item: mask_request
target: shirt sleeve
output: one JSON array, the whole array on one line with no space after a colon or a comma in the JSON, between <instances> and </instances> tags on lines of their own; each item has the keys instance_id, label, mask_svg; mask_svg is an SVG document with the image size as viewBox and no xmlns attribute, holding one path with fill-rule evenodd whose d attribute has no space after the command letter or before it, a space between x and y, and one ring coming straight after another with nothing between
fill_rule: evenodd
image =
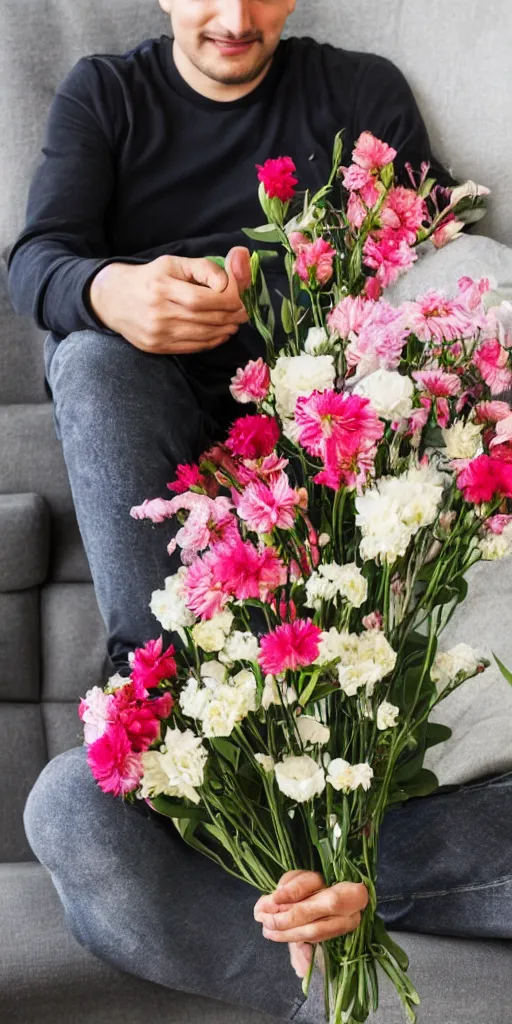
<instances>
[{"instance_id":1,"label":"shirt sleeve","mask_svg":"<svg viewBox=\"0 0 512 1024\"><path fill-rule=\"evenodd\" d=\"M374 55L368 55L357 89L353 135L355 141L362 131L369 131L396 149L395 170L400 183L411 188L411 182L404 165L409 161L414 171L419 172L423 161L430 162L429 176L434 177L437 184L451 187L460 184L442 165L432 153L428 132L409 84L400 70L388 59Z\"/></svg>"},{"instance_id":2,"label":"shirt sleeve","mask_svg":"<svg viewBox=\"0 0 512 1024\"><path fill-rule=\"evenodd\" d=\"M107 330L88 305L88 287L95 274L104 266L120 259L109 254L104 225L106 210L113 193L115 178L113 116L110 124L107 112L115 84L113 75L107 98L99 64L85 57L73 69L58 90L50 109L40 163L35 172L29 193L25 226L8 257L10 296L17 313L32 316L40 327L63 337L74 331L91 328ZM121 261L138 263L142 261L123 257Z\"/></svg>"}]
</instances>

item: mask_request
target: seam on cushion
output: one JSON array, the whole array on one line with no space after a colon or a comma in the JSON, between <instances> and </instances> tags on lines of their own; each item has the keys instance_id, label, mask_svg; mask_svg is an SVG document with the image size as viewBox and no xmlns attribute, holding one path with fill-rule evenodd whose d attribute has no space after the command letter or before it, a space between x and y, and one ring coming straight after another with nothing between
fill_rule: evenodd
<instances>
[{"instance_id":1,"label":"seam on cushion","mask_svg":"<svg viewBox=\"0 0 512 1024\"><path fill-rule=\"evenodd\" d=\"M490 882L459 886L448 889L423 892L413 892L378 898L378 903L382 903L407 899L412 898L420 899L453 894L460 892L478 891L492 888L500 886L512 881L512 875L507 875Z\"/></svg>"}]
</instances>

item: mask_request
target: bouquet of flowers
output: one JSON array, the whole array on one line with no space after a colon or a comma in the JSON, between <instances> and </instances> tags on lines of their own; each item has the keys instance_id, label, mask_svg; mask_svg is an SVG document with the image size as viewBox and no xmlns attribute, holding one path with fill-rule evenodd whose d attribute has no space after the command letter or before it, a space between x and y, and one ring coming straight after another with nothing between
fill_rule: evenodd
<instances>
[{"instance_id":1,"label":"bouquet of flowers","mask_svg":"<svg viewBox=\"0 0 512 1024\"><path fill-rule=\"evenodd\" d=\"M130 513L153 524L174 521L168 553L180 550L182 566L152 595L151 608L164 629L180 635L179 650L153 639L131 654L131 674L90 690L80 704L90 768L101 789L127 800L144 799L172 820L185 841L264 894L273 893L283 873L301 867L321 872L328 886L343 880L365 883L370 898L356 931L323 942L326 1017L333 1024L364 1022L378 1004L378 964L395 985L410 1022L420 998L407 974L408 961L375 911L379 828L389 806L434 791L438 780L423 766L426 749L449 738L450 729L428 720L435 706L489 663L464 643L447 652L438 649L438 637L467 590L466 573L479 558L498 558L512 553L512 409L500 396L512 386L511 334L508 303L492 306L489 281L461 277L455 297L432 291L394 308L382 292L414 264L420 242L442 246L482 212L484 189L469 182L452 190L436 187L425 164L417 176L409 165L410 188L396 183L393 149L365 131L357 140L349 167L341 165L342 136L336 136L330 182L288 217L297 182L290 157L269 160L258 169L259 197L268 223L245 232L255 240L281 244L289 287L280 313L287 344L275 351L275 317L262 267L269 250L251 253L252 284L243 297L252 323L265 340L267 355L240 368L231 382L232 395L249 410L234 422L226 439L203 454L197 465L180 465L168 499L147 499Z\"/></svg>"}]
</instances>

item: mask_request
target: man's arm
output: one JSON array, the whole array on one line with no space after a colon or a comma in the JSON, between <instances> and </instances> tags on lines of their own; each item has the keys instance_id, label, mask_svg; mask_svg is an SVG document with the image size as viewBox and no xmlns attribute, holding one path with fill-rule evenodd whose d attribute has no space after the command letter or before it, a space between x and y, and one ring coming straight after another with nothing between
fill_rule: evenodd
<instances>
[{"instance_id":1,"label":"man's arm","mask_svg":"<svg viewBox=\"0 0 512 1024\"><path fill-rule=\"evenodd\" d=\"M99 70L93 61L86 58L78 62L59 89L51 107L47 124L42 159L34 175L29 194L26 225L9 255L9 285L12 302L18 313L32 316L40 327L64 336L76 330L105 328L96 317L87 300L88 285L99 269L111 262L104 232L104 216L114 188L113 129L106 123L101 98L104 87ZM123 262L144 262L136 258L132 260L122 258ZM112 90L117 87L112 75Z\"/></svg>"},{"instance_id":2,"label":"man's arm","mask_svg":"<svg viewBox=\"0 0 512 1024\"><path fill-rule=\"evenodd\" d=\"M357 139L360 133L367 130L396 149L395 169L401 184L411 187L411 182L405 168L405 163L410 162L414 171L419 172L422 161L429 161L431 165L429 176L436 178L436 182L443 186L454 186L460 184L440 163L432 153L428 132L409 84L400 70L390 61L383 57L369 55L357 87L356 104L352 138Z\"/></svg>"}]
</instances>

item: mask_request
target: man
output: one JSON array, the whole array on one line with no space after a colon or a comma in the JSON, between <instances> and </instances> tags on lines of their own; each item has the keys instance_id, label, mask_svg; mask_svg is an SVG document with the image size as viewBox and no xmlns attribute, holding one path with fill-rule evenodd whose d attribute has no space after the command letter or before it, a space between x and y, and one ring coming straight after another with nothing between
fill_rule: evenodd
<instances>
[{"instance_id":1,"label":"man","mask_svg":"<svg viewBox=\"0 0 512 1024\"><path fill-rule=\"evenodd\" d=\"M367 129L398 149L397 170L431 159L435 176L443 183L452 180L433 161L424 125L404 76L388 61L374 55L347 52L309 39L280 39L296 0L159 0L172 19L173 37L147 41L125 56L96 56L80 60L58 91L50 113L42 159L31 187L26 226L10 255L10 288L15 307L46 329L45 365L77 514L115 667L126 675L129 652L160 631L148 608L151 594L176 567L167 556L165 533L132 521L128 509L149 496L165 496L177 464L194 461L208 440L216 440L236 413L227 389L234 370L262 350L239 297L249 282L249 251L241 227L261 224L255 166L270 157L289 155L295 160L301 189L317 189L328 179L334 135L343 126L346 162L359 132ZM52 874L74 935L97 954L126 970L166 985L237 1002L288 1019L317 1024L323 1019L322 985L317 979L306 1002L287 960L287 942L298 974L303 974L313 942L354 930L368 899L365 887L345 882L327 889L320 875L304 871L289 879L289 887L254 904L254 892L187 848L161 820L106 797L92 781L80 747L51 761L26 803L25 824L32 847ZM380 892L385 920L413 929L477 935L486 929L485 916L466 900L456 916L426 901L421 909L414 900L419 889L431 890L436 870L449 890L454 868L442 845L448 815L453 832L464 811L457 793L434 814L416 871L414 837L422 832L421 811L403 808L384 832ZM466 858L464 880L486 872L481 858ZM281 267L268 274L275 304L284 285ZM208 255L227 255L226 272L207 259ZM510 786L493 791L510 806ZM497 914L493 934L508 927Z\"/></svg>"}]
</instances>

